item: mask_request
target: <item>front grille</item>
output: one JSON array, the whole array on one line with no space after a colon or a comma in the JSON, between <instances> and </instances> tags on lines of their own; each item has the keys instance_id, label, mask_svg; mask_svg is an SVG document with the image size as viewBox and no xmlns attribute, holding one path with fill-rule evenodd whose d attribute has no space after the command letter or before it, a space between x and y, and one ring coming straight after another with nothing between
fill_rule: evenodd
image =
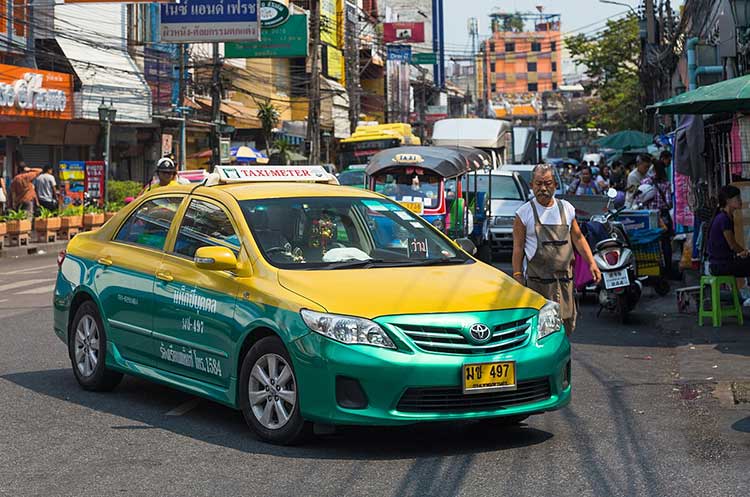
<instances>
[{"instance_id":1,"label":"front grille","mask_svg":"<svg viewBox=\"0 0 750 497\"><path fill-rule=\"evenodd\" d=\"M512 391L505 390L501 391L470 394L463 394L461 387L408 388L400 400L396 410L405 412L442 413L460 413L490 411L519 405L547 400L551 395L550 383L548 378L538 378L540 379L527 380L518 382L517 389Z\"/></svg>"},{"instance_id":2,"label":"front grille","mask_svg":"<svg viewBox=\"0 0 750 497\"><path fill-rule=\"evenodd\" d=\"M488 354L508 350L522 345L530 335L530 319L516 321L495 326L492 331L492 338L485 344L479 345L471 343L462 333L460 327L442 327L407 324L395 324L403 333L409 337L416 346L425 351L452 354Z\"/></svg>"}]
</instances>

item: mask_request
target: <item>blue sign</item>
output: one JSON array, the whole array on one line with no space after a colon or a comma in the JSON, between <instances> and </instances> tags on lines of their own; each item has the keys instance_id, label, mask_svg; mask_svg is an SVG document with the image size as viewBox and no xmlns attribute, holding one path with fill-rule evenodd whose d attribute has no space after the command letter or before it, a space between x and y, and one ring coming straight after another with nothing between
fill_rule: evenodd
<instances>
[{"instance_id":1,"label":"blue sign","mask_svg":"<svg viewBox=\"0 0 750 497\"><path fill-rule=\"evenodd\" d=\"M392 61L410 63L411 61L411 46L407 45L387 45L387 60Z\"/></svg>"},{"instance_id":2,"label":"blue sign","mask_svg":"<svg viewBox=\"0 0 750 497\"><path fill-rule=\"evenodd\" d=\"M211 42L244 41L258 41L260 37L260 27L259 0L183 0L179 3L167 3L161 4L161 25L160 29L161 41L165 43L188 43Z\"/></svg>"}]
</instances>

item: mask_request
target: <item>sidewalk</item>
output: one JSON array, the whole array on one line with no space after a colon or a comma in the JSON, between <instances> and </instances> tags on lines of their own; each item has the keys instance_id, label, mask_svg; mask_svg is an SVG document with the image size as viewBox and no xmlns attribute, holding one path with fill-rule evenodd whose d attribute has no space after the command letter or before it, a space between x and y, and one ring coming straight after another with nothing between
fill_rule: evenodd
<instances>
[{"instance_id":1,"label":"sidewalk","mask_svg":"<svg viewBox=\"0 0 750 497\"><path fill-rule=\"evenodd\" d=\"M30 243L24 246L8 247L7 245L0 249L0 259L7 258L15 258L53 253L57 253L61 250L66 248L68 240L63 240L50 243Z\"/></svg>"}]
</instances>

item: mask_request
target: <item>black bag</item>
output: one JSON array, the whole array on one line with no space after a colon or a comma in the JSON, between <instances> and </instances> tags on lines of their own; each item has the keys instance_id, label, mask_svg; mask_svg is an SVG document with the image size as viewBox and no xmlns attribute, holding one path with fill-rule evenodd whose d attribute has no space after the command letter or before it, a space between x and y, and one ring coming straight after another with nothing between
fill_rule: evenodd
<instances>
[{"instance_id":1,"label":"black bag","mask_svg":"<svg viewBox=\"0 0 750 497\"><path fill-rule=\"evenodd\" d=\"M674 224L669 208L661 208L659 212L659 217L660 223L664 228L666 230L666 234L671 237L675 235ZM657 185L653 185L656 187L657 191L661 197L663 203L667 204L666 197L664 193Z\"/></svg>"}]
</instances>

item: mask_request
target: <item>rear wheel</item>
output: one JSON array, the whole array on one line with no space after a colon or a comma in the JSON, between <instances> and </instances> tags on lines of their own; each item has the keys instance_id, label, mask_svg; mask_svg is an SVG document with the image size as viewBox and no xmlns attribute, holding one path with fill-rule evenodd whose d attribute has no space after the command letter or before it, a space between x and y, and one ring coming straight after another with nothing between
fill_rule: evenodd
<instances>
[{"instance_id":1,"label":"rear wheel","mask_svg":"<svg viewBox=\"0 0 750 497\"><path fill-rule=\"evenodd\" d=\"M240 375L240 407L247 424L261 439L275 444L290 445L299 443L312 433L311 425L302 418L300 411L298 385L290 357L280 339L276 337L267 337L260 340L249 350L244 359Z\"/></svg>"},{"instance_id":2,"label":"rear wheel","mask_svg":"<svg viewBox=\"0 0 750 497\"><path fill-rule=\"evenodd\" d=\"M628 320L628 315L630 308L627 297L624 293L619 295L618 294L616 308L619 319L622 324L626 324Z\"/></svg>"},{"instance_id":3,"label":"rear wheel","mask_svg":"<svg viewBox=\"0 0 750 497\"><path fill-rule=\"evenodd\" d=\"M68 346L74 374L79 384L86 390L99 391L110 391L118 385L124 376L120 373L110 370L105 367L106 349L106 333L99 315L98 309L94 302L88 300L79 307L73 319L69 333Z\"/></svg>"}]
</instances>

